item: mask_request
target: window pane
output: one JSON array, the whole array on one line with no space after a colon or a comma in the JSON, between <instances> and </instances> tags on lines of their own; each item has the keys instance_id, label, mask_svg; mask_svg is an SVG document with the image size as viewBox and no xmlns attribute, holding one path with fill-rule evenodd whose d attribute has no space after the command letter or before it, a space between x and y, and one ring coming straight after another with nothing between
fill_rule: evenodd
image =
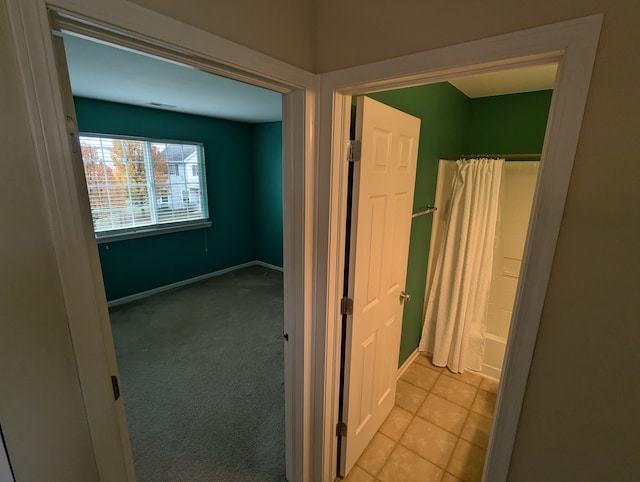
<instances>
[{"instance_id":1,"label":"window pane","mask_svg":"<svg viewBox=\"0 0 640 482\"><path fill-rule=\"evenodd\" d=\"M142 141L135 140L113 139L112 142L113 150L112 155L112 159L128 162L144 162L144 147Z\"/></svg>"},{"instance_id":2,"label":"window pane","mask_svg":"<svg viewBox=\"0 0 640 482\"><path fill-rule=\"evenodd\" d=\"M81 135L80 139L83 161L95 231L99 232L181 221L206 219L206 194L203 190L204 185L202 177L204 162L201 156L201 147L195 144L182 144L150 141L135 139L102 137Z\"/></svg>"},{"instance_id":3,"label":"window pane","mask_svg":"<svg viewBox=\"0 0 640 482\"><path fill-rule=\"evenodd\" d=\"M136 206L133 210L134 221L137 226L148 225L152 223L151 212L149 205L139 205L141 206Z\"/></svg>"},{"instance_id":4,"label":"window pane","mask_svg":"<svg viewBox=\"0 0 640 482\"><path fill-rule=\"evenodd\" d=\"M194 145L167 144L153 143L152 150L157 150L154 159L154 168L156 203L158 207L158 223L165 223L176 222L206 218L202 207L203 199L201 190L200 167L202 160L200 156L200 149Z\"/></svg>"},{"instance_id":5,"label":"window pane","mask_svg":"<svg viewBox=\"0 0 640 482\"><path fill-rule=\"evenodd\" d=\"M131 227L133 226L133 218L131 209L127 208L122 209L112 209L110 214L112 219L113 229L119 229Z\"/></svg>"}]
</instances>

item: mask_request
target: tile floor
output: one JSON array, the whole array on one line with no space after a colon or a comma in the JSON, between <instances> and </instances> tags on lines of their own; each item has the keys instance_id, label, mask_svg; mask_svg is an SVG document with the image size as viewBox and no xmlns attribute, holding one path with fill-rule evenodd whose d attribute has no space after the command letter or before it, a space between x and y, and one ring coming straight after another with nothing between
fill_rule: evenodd
<instances>
[{"instance_id":1,"label":"tile floor","mask_svg":"<svg viewBox=\"0 0 640 482\"><path fill-rule=\"evenodd\" d=\"M448 370L433 366L427 357L419 355L398 381L395 406L344 482L458 482L475 482L481 480L486 450L492 422L498 383L470 372L455 375Z\"/></svg>"}]
</instances>

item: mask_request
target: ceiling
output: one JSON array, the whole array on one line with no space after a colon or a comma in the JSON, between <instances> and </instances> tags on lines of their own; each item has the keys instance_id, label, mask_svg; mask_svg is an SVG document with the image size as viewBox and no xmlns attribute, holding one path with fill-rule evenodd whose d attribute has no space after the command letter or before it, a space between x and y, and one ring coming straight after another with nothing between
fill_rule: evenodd
<instances>
[{"instance_id":1,"label":"ceiling","mask_svg":"<svg viewBox=\"0 0 640 482\"><path fill-rule=\"evenodd\" d=\"M544 64L535 66L505 70L468 76L449 81L450 83L469 97L474 98L543 90L553 89L558 64Z\"/></svg>"},{"instance_id":2,"label":"ceiling","mask_svg":"<svg viewBox=\"0 0 640 482\"><path fill-rule=\"evenodd\" d=\"M282 119L282 97L279 93L201 71L192 67L111 44L75 35L63 34L72 90L74 95L96 99L252 123L277 121ZM483 97L548 89L553 88L557 67L556 63L468 76L452 80L451 84L471 98Z\"/></svg>"},{"instance_id":3,"label":"ceiling","mask_svg":"<svg viewBox=\"0 0 640 482\"><path fill-rule=\"evenodd\" d=\"M201 71L195 68L113 45L63 33L65 49L73 95L96 99L162 109L252 123L277 121L282 119L282 97L279 93Z\"/></svg>"}]
</instances>

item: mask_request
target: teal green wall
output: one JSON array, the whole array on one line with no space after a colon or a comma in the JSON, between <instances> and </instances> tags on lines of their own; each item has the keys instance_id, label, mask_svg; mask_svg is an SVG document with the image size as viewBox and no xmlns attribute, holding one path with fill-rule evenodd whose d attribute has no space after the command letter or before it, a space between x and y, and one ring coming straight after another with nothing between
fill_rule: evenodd
<instances>
[{"instance_id":1,"label":"teal green wall","mask_svg":"<svg viewBox=\"0 0 640 482\"><path fill-rule=\"evenodd\" d=\"M99 252L107 299L112 300L257 259L254 242L258 232L255 219L254 172L254 131L261 129L250 124L81 98L74 98L80 132L128 135L180 141L194 141L204 143L209 211L212 226L207 228L99 244ZM276 149L282 135L277 132L277 139L269 139L270 130L260 135L260 145Z\"/></svg>"},{"instance_id":2,"label":"teal green wall","mask_svg":"<svg viewBox=\"0 0 640 482\"><path fill-rule=\"evenodd\" d=\"M253 175L256 237L254 239L254 250L256 258L264 262L281 267L283 266L283 215L282 192L282 122L269 123L257 124L253 126L254 152L254 166Z\"/></svg>"},{"instance_id":3,"label":"teal green wall","mask_svg":"<svg viewBox=\"0 0 640 482\"><path fill-rule=\"evenodd\" d=\"M498 96L471 100L447 82L424 86L377 93L368 95L381 102L420 118L422 122L413 210L417 212L424 210L427 205L434 204L438 162L441 154L474 153L539 153L542 148L552 91L546 91ZM431 231L432 216L425 215L414 218L412 222L407 274L406 289L412 296L412 300L405 304L400 348L399 365L403 363L418 346L422 329L425 288Z\"/></svg>"},{"instance_id":4,"label":"teal green wall","mask_svg":"<svg viewBox=\"0 0 640 482\"><path fill-rule=\"evenodd\" d=\"M469 112L468 98L447 82L378 93L368 95L377 100L421 119L421 125L413 211L418 212L425 209L427 205L434 205L438 163L441 152L460 152L464 143L464 132ZM412 223L407 273L406 289L412 296L411 302L405 304L399 358L401 365L417 347L421 333L432 216L426 215L413 218Z\"/></svg>"}]
</instances>

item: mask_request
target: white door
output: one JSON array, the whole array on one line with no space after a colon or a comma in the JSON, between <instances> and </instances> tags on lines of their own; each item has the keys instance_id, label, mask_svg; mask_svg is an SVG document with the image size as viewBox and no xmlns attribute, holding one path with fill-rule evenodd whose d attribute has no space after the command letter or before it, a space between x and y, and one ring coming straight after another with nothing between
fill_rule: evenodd
<instances>
[{"instance_id":1,"label":"white door","mask_svg":"<svg viewBox=\"0 0 640 482\"><path fill-rule=\"evenodd\" d=\"M349 296L353 301L353 314L348 321L346 339L344 401L344 422L346 426L346 436L342 441L340 474L346 475L353 466L394 405L403 305L402 295L405 285L420 124L420 120L369 98L360 97L357 104L356 135L362 146L361 161L355 163L353 183L353 197L349 279Z\"/></svg>"},{"instance_id":2,"label":"white door","mask_svg":"<svg viewBox=\"0 0 640 482\"><path fill-rule=\"evenodd\" d=\"M93 266L100 266L97 247L95 240L83 163L79 142L79 137L76 115L63 40L59 35L53 35L52 40L64 111L69 135L73 138L70 143L76 171L75 181L77 185L77 192L82 193L82 221L89 250ZM115 429L116 433L105 428L105 432L112 434L114 439L108 440L104 437L95 448L97 454L111 453L111 449L116 451L111 459L111 466L115 473L121 474L125 472L127 478L122 480L132 481L136 480L123 399L119 396L114 400L110 400L110 393L103 404L114 403L118 425ZM107 358L108 370L116 377L118 373L116 358L102 276L100 272L94 270L93 275L98 303L105 353ZM123 467L115 465L115 458L122 456ZM105 404L100 406L105 409Z\"/></svg>"}]
</instances>

